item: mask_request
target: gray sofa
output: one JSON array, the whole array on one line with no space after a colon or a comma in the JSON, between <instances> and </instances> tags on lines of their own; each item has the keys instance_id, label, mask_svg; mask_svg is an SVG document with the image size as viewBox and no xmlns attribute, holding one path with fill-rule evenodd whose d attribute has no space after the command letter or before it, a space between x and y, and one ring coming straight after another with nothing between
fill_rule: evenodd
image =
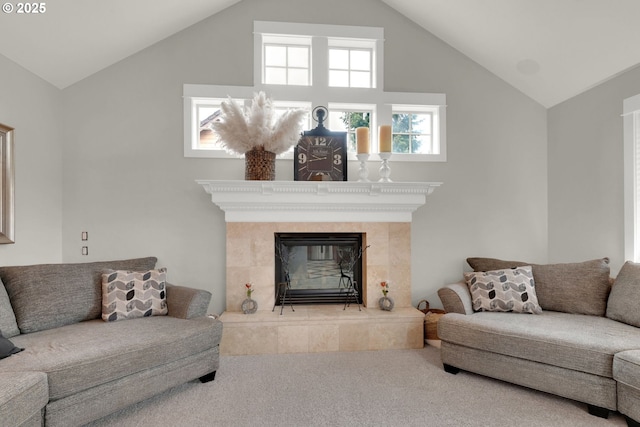
<instances>
[{"instance_id":1,"label":"gray sofa","mask_svg":"<svg viewBox=\"0 0 640 427\"><path fill-rule=\"evenodd\" d=\"M640 264L626 263L614 281L610 279L608 258L580 263L540 265L517 261L506 261L488 258L468 258L468 262L475 272L465 273L465 281L443 287L438 293L447 313L438 321L438 334L441 340L441 357L446 372L455 373L465 370L587 403L590 414L606 418L612 409L625 415L629 426L640 426L640 320ZM542 310L539 314L493 311L485 307L504 307L503 303L486 304L485 298L496 298L494 288L508 289L509 280L503 288L499 280L490 281L483 291L474 286L474 278L483 277L495 278L506 271L510 272L531 265L534 292L529 291L521 300L537 302Z\"/></svg>"},{"instance_id":2,"label":"gray sofa","mask_svg":"<svg viewBox=\"0 0 640 427\"><path fill-rule=\"evenodd\" d=\"M109 270L146 271L155 269L156 257L126 260L86 263L0 267L0 332L16 347L23 350L0 360L0 410L3 426L74 426L86 424L178 385L198 378L202 381L213 380L219 364L219 344L222 332L222 322L206 315L211 295L206 291L166 284L166 299L167 315L155 315L107 322L102 319L102 273Z\"/></svg>"}]
</instances>

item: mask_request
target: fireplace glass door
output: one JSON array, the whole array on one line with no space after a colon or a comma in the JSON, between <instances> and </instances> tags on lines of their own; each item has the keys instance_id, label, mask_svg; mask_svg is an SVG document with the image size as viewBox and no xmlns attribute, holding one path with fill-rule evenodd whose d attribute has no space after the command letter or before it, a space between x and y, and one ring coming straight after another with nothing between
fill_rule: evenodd
<instances>
[{"instance_id":1,"label":"fireplace glass door","mask_svg":"<svg viewBox=\"0 0 640 427\"><path fill-rule=\"evenodd\" d=\"M276 233L275 238L276 269L275 274L276 284L289 282L289 286L287 300L297 304L345 303L348 291L357 296L358 302L362 303L362 234L358 233ZM283 286L276 286L276 304L280 303Z\"/></svg>"}]
</instances>

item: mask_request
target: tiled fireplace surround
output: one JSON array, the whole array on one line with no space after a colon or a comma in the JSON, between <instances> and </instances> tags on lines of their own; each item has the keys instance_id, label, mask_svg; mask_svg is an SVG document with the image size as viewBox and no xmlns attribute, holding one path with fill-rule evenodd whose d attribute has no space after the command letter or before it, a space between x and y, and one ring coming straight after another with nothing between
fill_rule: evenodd
<instances>
[{"instance_id":1,"label":"tiled fireplace surround","mask_svg":"<svg viewBox=\"0 0 640 427\"><path fill-rule=\"evenodd\" d=\"M427 197L440 183L293 182L287 181L220 181L198 180L216 204L225 212L226 230L226 310L221 316L224 326L220 353L232 355L278 353L346 351L410 348L422 348L424 314L411 306L411 213L425 203ZM363 257L363 306L361 312L353 302L345 310L343 305L294 305L295 312L287 305L280 316L280 305L273 312L274 301L275 251L274 234L280 232L346 232L363 234L363 246L370 245ZM382 311L376 302L381 296L380 281L390 281L390 296L396 301L393 311ZM259 305L255 314L242 314L241 305L246 296L244 283L253 283L254 291L252 297Z\"/></svg>"}]
</instances>

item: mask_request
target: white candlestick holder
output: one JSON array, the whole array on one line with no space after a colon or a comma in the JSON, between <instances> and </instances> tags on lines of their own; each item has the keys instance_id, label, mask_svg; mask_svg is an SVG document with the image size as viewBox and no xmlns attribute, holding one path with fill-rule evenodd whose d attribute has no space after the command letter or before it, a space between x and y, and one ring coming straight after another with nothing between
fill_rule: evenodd
<instances>
[{"instance_id":1,"label":"white candlestick holder","mask_svg":"<svg viewBox=\"0 0 640 427\"><path fill-rule=\"evenodd\" d=\"M359 177L358 182L371 182L368 178L369 171L367 167L367 162L369 158L369 154L367 153L359 153L358 152L357 157L360 163L359 172Z\"/></svg>"},{"instance_id":2,"label":"white candlestick holder","mask_svg":"<svg viewBox=\"0 0 640 427\"><path fill-rule=\"evenodd\" d=\"M392 152L382 152L378 154L382 160L382 164L379 170L380 177L379 182L393 182L390 178L391 170L388 161L391 156Z\"/></svg>"}]
</instances>

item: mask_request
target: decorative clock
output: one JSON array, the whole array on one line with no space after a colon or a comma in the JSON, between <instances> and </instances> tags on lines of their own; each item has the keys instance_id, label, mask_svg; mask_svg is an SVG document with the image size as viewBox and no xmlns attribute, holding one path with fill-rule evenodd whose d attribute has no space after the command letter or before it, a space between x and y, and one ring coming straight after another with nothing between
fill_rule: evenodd
<instances>
[{"instance_id":1,"label":"decorative clock","mask_svg":"<svg viewBox=\"0 0 640 427\"><path fill-rule=\"evenodd\" d=\"M327 108L320 106L312 110L312 118L319 124L316 128L303 132L298 144L294 148L294 181L347 181L347 132L330 131L324 127L323 123L327 114Z\"/></svg>"}]
</instances>

